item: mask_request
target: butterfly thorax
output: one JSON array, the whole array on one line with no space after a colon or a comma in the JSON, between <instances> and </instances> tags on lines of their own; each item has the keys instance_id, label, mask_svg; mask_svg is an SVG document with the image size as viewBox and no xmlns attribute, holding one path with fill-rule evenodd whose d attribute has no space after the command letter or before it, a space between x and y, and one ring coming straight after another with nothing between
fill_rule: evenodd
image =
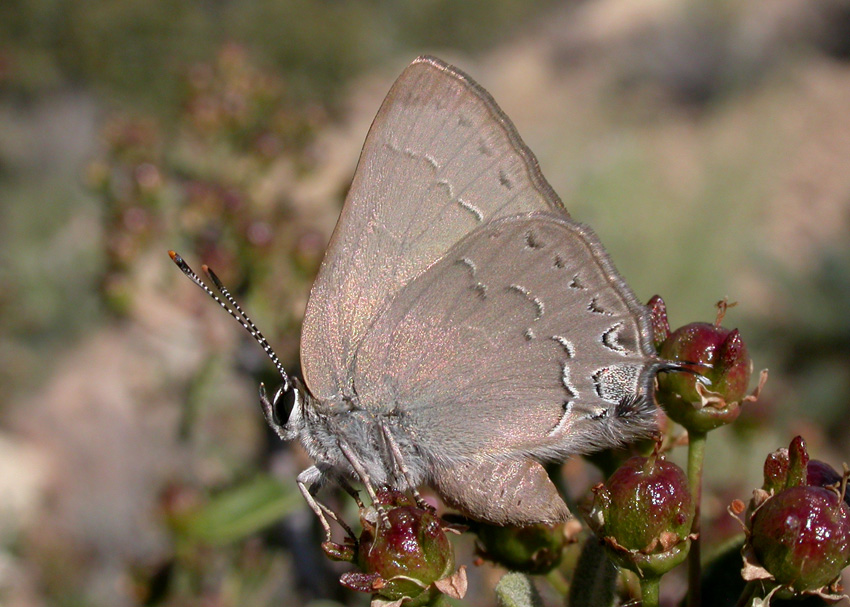
<instances>
[{"instance_id":1,"label":"butterfly thorax","mask_svg":"<svg viewBox=\"0 0 850 607\"><path fill-rule=\"evenodd\" d=\"M414 482L418 484L426 477L424 461L413 442L403 414L397 411L379 411L361 406L357 398L346 397L324 400L317 399L305 392L298 407L294 409L286 428L288 438L298 438L319 469L330 475L358 479L357 475L339 445L346 445L369 474L372 483L378 486L389 486L401 489L407 488L397 467L386 434L390 434L401 452L405 464Z\"/></svg>"}]
</instances>

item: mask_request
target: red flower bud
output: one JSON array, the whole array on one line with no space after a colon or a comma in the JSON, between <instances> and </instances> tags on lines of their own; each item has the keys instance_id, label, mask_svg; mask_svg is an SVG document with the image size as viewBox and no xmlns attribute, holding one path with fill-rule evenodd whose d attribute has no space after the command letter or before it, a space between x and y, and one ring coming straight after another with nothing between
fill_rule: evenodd
<instances>
[{"instance_id":1,"label":"red flower bud","mask_svg":"<svg viewBox=\"0 0 850 607\"><path fill-rule=\"evenodd\" d=\"M787 449L776 450L765 459L763 489L755 490L748 510L746 530L748 538L743 550L744 560L743 577L747 580L769 580L775 583L773 592L779 591L783 597L803 593L817 594L824 598L836 599L838 589L835 584L842 569L850 563L850 505L845 502L846 480L826 463L810 459L802 436L796 436Z\"/></svg>"},{"instance_id":2,"label":"red flower bud","mask_svg":"<svg viewBox=\"0 0 850 607\"><path fill-rule=\"evenodd\" d=\"M648 304L653 332L653 340L656 350L660 349L661 345L665 342L670 335L670 329L665 302L659 295L655 295L649 300Z\"/></svg>"},{"instance_id":3,"label":"red flower bud","mask_svg":"<svg viewBox=\"0 0 850 607\"><path fill-rule=\"evenodd\" d=\"M765 460L764 469L764 482L763 489L768 492L778 492L785 488L788 476L789 462L788 449L782 448L769 454Z\"/></svg>"},{"instance_id":4,"label":"red flower bud","mask_svg":"<svg viewBox=\"0 0 850 607\"><path fill-rule=\"evenodd\" d=\"M833 582L850 562L850 507L840 499L837 491L811 486L793 486L768 499L753 515L751 523L751 544L758 562L780 583L798 592L819 589Z\"/></svg>"},{"instance_id":5,"label":"red flower bud","mask_svg":"<svg viewBox=\"0 0 850 607\"><path fill-rule=\"evenodd\" d=\"M686 364L693 374L682 372L666 372L658 376L657 400L673 420L681 424L690 431L703 433L734 421L740 413L740 405L743 401L755 399L755 395L747 397L746 393L752 370L752 362L739 332L709 323L691 323L669 334L658 349L661 358ZM651 300L655 341L664 333L667 314L661 315L659 302ZM705 385L703 378L709 380L711 384Z\"/></svg>"},{"instance_id":6,"label":"red flower bud","mask_svg":"<svg viewBox=\"0 0 850 607\"><path fill-rule=\"evenodd\" d=\"M465 591L465 576L463 571L454 574L454 553L446 533L446 524L430 510L417 507L414 501L402 493L383 489L378 491L377 504L384 507L385 518L381 518L374 508L367 509L361 516L364 529L357 543L357 550L354 561L363 571L343 574L340 581L344 586L357 591L370 592L388 601L404 601L404 605L411 607L427 604L441 591L459 598ZM463 586L463 590L457 591L457 586Z\"/></svg>"}]
</instances>

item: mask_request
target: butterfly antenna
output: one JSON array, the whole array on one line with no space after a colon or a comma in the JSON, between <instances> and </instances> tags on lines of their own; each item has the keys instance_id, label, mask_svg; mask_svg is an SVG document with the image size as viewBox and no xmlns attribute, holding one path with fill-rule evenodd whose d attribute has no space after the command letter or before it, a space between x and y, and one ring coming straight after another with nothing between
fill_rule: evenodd
<instances>
[{"instance_id":1,"label":"butterfly antenna","mask_svg":"<svg viewBox=\"0 0 850 607\"><path fill-rule=\"evenodd\" d=\"M253 339L259 343L278 371L283 381L282 392L288 392L291 387L290 379L278 357L264 336L213 271L206 265L201 266L204 272L214 284L224 298L233 308L232 310L200 277L185 261L180 255L173 251L169 250L168 254L180 270L213 299L250 334Z\"/></svg>"},{"instance_id":2,"label":"butterfly antenna","mask_svg":"<svg viewBox=\"0 0 850 607\"><path fill-rule=\"evenodd\" d=\"M692 368L693 366L709 369L713 368L713 365L709 363L682 361L664 361L663 366L658 370L661 372L679 372L693 375L697 381L705 386L712 386L711 380L700 372Z\"/></svg>"}]
</instances>

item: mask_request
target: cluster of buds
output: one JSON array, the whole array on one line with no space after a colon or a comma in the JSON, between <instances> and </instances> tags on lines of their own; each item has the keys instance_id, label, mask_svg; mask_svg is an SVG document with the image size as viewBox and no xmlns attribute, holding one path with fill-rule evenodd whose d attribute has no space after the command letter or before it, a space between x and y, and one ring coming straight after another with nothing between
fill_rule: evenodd
<instances>
[{"instance_id":1,"label":"cluster of buds","mask_svg":"<svg viewBox=\"0 0 850 607\"><path fill-rule=\"evenodd\" d=\"M344 573L340 579L341 584L349 589L373 594L372 607L419 607L432 604L441 593L454 598L462 598L466 591L466 573L463 567L455 571L454 553L446 532L455 530L428 508L420 507L405 494L387 489L379 489L376 503L361 510L362 531L359 538L349 537L344 544L324 543L323 548L331 559L354 562L362 571Z\"/></svg>"},{"instance_id":2,"label":"cluster of buds","mask_svg":"<svg viewBox=\"0 0 850 607\"><path fill-rule=\"evenodd\" d=\"M823 462L809 459L805 443L798 435L787 448L770 453L765 462L763 488L755 490L745 515L746 542L743 550L744 560L743 578L749 581L760 581L771 588L770 593L782 597L811 594L833 601L842 597L838 581L841 571L850 564L850 506L846 500L847 471L842 475ZM736 500L730 509L737 514L745 513L745 504Z\"/></svg>"},{"instance_id":3,"label":"cluster of buds","mask_svg":"<svg viewBox=\"0 0 850 607\"><path fill-rule=\"evenodd\" d=\"M825 462L810 460L802 437L795 438L789 448L770 453L765 463L763 488L755 490L749 506L736 500L731 509L743 517L746 537L742 575L746 581L763 584L766 605L774 595L780 599L813 594L827 600L840 599L839 575L850 563L850 499L846 491L849 471L840 474ZM694 532L699 488L692 487L684 470L663 458L660 442L651 455L628 458L605 482L593 488L593 497L584 511L585 519L616 564L639 574L643 591L656 590L644 597L657 606L657 579L685 560L697 536ZM362 570L344 574L339 581L350 589L371 593L373 607L414 607L434 604L442 594L459 599L466 591L465 569L455 570L454 556L446 533L457 529L402 493L382 489L374 506L361 509L362 534L341 545L325 543L325 550L333 559L351 561ZM742 403L756 399L767 375L763 372L757 390L746 395L753 365L738 331L720 327L726 306L722 301L716 323L691 323L671 333L663 301L657 296L650 302L656 346L661 357L681 364L694 373L669 373L659 376L658 399L670 417L693 434L702 434L737 419ZM576 532L573 525L536 525L522 528L494 526L464 521L478 535L477 555L516 571L543 575L559 565L564 547Z\"/></svg>"},{"instance_id":4,"label":"cluster of buds","mask_svg":"<svg viewBox=\"0 0 850 607\"><path fill-rule=\"evenodd\" d=\"M648 457L636 456L629 459L613 473L606 483L598 485L593 489L594 496L586 517L588 523L609 549L609 554L615 562L644 576L660 576L682 562L687 555L693 537L690 532L694 511L694 505L685 472L678 466L661 458L657 450Z\"/></svg>"},{"instance_id":5,"label":"cluster of buds","mask_svg":"<svg viewBox=\"0 0 850 607\"><path fill-rule=\"evenodd\" d=\"M681 363L694 373L659 373L656 398L669 417L690 432L704 433L732 422L738 417L742 403L756 400L766 378L766 372L762 372L758 386L752 394L746 395L753 366L746 347L737 328L733 330L720 326L728 306L725 301L718 304L719 312L714 323L694 322L671 332L664 302L658 295L649 301L654 334L654 342L661 358Z\"/></svg>"},{"instance_id":6,"label":"cluster of buds","mask_svg":"<svg viewBox=\"0 0 850 607\"><path fill-rule=\"evenodd\" d=\"M445 519L437 516L431 508L418 506L407 494L387 489L378 489L376 503L360 510L362 530L358 538L351 534L344 543L324 542L323 549L330 559L354 563L361 570L342 574L340 583L349 589L372 594L372 607L419 607L438 603L441 594L458 599L464 596L467 584L465 567L455 568L454 554L447 534L469 529L477 535L476 551L480 562L485 559L511 570L538 575L548 573L560 564L564 548L575 540L582 527L575 519L561 524L540 524L521 527L492 525L475 521L460 515L447 515Z\"/></svg>"},{"instance_id":7,"label":"cluster of buds","mask_svg":"<svg viewBox=\"0 0 850 607\"><path fill-rule=\"evenodd\" d=\"M181 126L191 131L191 136L226 144L245 154L243 162L266 162L275 160L283 152L303 146L313 134L315 128L323 124L327 116L318 108L311 108L310 112L299 111L284 81L272 71L262 69L254 63L247 49L241 45L230 43L222 46L212 62L194 64L184 79L184 109Z\"/></svg>"},{"instance_id":8,"label":"cluster of buds","mask_svg":"<svg viewBox=\"0 0 850 607\"><path fill-rule=\"evenodd\" d=\"M268 257L276 234L303 233L304 227L294 228L284 194L269 188L270 176L279 172L281 159L303 171L311 168L312 156L301 153L328 119L321 107L300 105L277 74L254 65L249 53L239 45L226 44L211 62L194 65L184 74L181 109L174 125L168 128L153 118L120 116L110 119L103 131L103 155L90 163L87 172L88 187L101 198L106 267L99 290L109 309L115 314L127 314L132 308L134 265L176 225L208 263L221 267L235 267L247 286L255 275L266 273L262 261ZM323 250L315 254L311 242L283 236L280 242L296 242L296 246L286 245L285 253L311 276L317 269Z\"/></svg>"}]
</instances>

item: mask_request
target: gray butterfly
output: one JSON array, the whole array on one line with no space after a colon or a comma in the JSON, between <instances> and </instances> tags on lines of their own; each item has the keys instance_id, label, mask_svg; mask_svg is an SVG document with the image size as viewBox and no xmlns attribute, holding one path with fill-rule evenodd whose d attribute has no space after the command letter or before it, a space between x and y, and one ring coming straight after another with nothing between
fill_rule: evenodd
<instances>
[{"instance_id":1,"label":"gray butterfly","mask_svg":"<svg viewBox=\"0 0 850 607\"><path fill-rule=\"evenodd\" d=\"M374 497L374 487L387 486L410 491L427 482L449 503L472 517L502 525L562 521L570 515L541 464L631 441L654 430L653 381L657 372L675 367L655 355L648 312L618 274L594 232L573 220L541 173L536 160L490 95L462 72L432 57L420 57L407 67L390 90L369 131L347 199L309 298L300 347L306 388L288 378L267 343L213 275L215 282L278 366L285 381L271 401L260 387L266 417L283 439L300 439L316 464L298 476L299 488L330 534L324 514L333 515L313 497L324 480L358 479ZM182 268L202 284L176 254L171 254Z\"/></svg>"}]
</instances>

